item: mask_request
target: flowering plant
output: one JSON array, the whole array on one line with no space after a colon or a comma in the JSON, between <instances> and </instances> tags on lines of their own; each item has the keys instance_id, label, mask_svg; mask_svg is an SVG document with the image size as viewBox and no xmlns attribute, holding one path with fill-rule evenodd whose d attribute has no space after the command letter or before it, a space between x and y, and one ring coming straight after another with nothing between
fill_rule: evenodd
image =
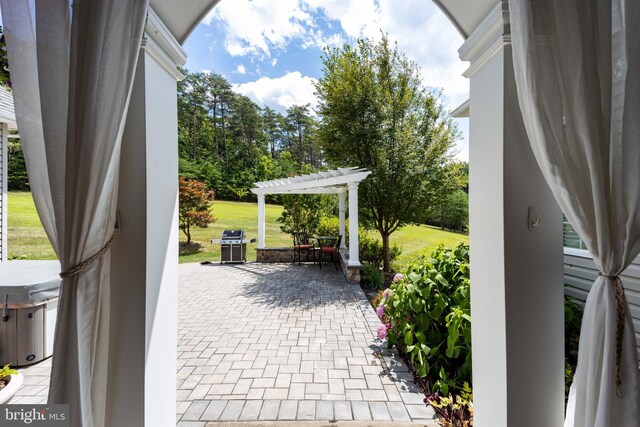
<instances>
[{"instance_id":1,"label":"flowering plant","mask_svg":"<svg viewBox=\"0 0 640 427\"><path fill-rule=\"evenodd\" d=\"M429 259L422 258L410 264L404 276L396 276L389 292L380 302L383 307L383 322L387 323L388 342L390 346L396 346L409 357L410 362L419 377L426 380L433 392L438 391L447 396L451 390L460 390L464 382L471 382L471 332L469 270L469 257L468 246L460 245L454 250L439 247Z\"/></svg>"}]
</instances>

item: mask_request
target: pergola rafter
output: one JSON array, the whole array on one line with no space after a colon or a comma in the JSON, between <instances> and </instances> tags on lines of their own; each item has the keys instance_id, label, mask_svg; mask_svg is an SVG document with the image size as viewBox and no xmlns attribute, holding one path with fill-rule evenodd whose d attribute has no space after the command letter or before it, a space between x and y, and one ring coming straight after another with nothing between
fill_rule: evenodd
<instances>
[{"instance_id":1,"label":"pergola rafter","mask_svg":"<svg viewBox=\"0 0 640 427\"><path fill-rule=\"evenodd\" d=\"M339 194L339 219L340 225L339 232L343 237L345 234L345 222L346 194L349 193L349 230L356 230L349 235L349 266L360 266L358 248L359 248L358 235L358 184L372 173L364 168L350 167L352 168L342 168L305 175L254 183L255 187L251 191L258 196L258 249L265 249L265 195L270 194ZM346 249L346 242L342 238L341 249Z\"/></svg>"}]
</instances>

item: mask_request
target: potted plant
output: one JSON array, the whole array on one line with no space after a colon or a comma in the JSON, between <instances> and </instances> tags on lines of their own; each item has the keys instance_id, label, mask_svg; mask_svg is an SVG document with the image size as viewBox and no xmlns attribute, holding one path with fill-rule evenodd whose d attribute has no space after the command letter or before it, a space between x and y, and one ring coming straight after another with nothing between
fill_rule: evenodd
<instances>
[{"instance_id":1,"label":"potted plant","mask_svg":"<svg viewBox=\"0 0 640 427\"><path fill-rule=\"evenodd\" d=\"M9 367L9 365L5 365L0 371L0 405L8 403L13 397L18 390L22 385L23 381L23 377L21 373L16 370Z\"/></svg>"}]
</instances>

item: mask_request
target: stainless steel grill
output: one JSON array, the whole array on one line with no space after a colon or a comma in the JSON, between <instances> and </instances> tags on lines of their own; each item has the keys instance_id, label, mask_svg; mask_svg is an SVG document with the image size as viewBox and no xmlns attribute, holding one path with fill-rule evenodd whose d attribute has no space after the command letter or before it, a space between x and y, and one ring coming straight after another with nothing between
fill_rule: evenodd
<instances>
[{"instance_id":1,"label":"stainless steel grill","mask_svg":"<svg viewBox=\"0 0 640 427\"><path fill-rule=\"evenodd\" d=\"M246 239L244 230L223 230L221 239L212 239L212 243L221 245L221 262L238 263L246 262L246 249L247 243L251 243L255 242L255 239Z\"/></svg>"}]
</instances>

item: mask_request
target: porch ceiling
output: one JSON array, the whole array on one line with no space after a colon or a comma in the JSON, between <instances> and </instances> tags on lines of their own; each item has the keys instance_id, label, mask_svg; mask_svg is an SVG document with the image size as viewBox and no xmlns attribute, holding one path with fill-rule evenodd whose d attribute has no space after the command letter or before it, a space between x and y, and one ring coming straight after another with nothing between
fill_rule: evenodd
<instances>
[{"instance_id":1,"label":"porch ceiling","mask_svg":"<svg viewBox=\"0 0 640 427\"><path fill-rule=\"evenodd\" d=\"M488 13L499 2L494 0L433 0L435 4L439 7L456 27L463 37L466 39Z\"/></svg>"},{"instance_id":2,"label":"porch ceiling","mask_svg":"<svg viewBox=\"0 0 640 427\"><path fill-rule=\"evenodd\" d=\"M208 13L220 0L192 0L177 2L174 0L150 0L150 5L158 15L179 43L183 44L196 26L201 22Z\"/></svg>"}]
</instances>

